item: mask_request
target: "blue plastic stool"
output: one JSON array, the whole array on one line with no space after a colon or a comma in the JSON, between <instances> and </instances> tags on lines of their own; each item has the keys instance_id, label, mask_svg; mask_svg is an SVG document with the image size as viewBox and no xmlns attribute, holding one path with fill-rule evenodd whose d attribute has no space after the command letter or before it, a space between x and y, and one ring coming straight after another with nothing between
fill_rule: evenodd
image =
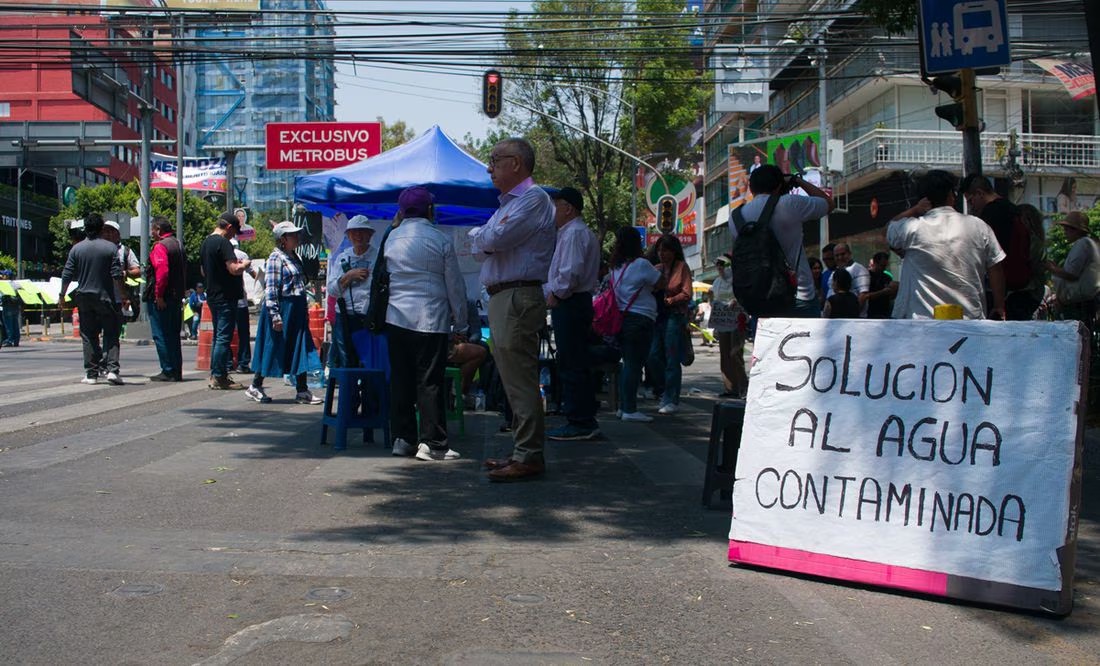
<instances>
[{"instance_id":1,"label":"blue plastic stool","mask_svg":"<svg viewBox=\"0 0 1100 666\"><path fill-rule=\"evenodd\" d=\"M389 387L383 370L360 368L335 368L330 370L326 386L320 445L326 445L328 428L332 425L336 431L336 440L333 445L334 452L347 449L347 432L349 428L364 428L363 442L373 441L372 429L381 428L384 434L383 447L389 446L391 442L389 415ZM334 393L338 388L339 392L333 414Z\"/></svg>"}]
</instances>

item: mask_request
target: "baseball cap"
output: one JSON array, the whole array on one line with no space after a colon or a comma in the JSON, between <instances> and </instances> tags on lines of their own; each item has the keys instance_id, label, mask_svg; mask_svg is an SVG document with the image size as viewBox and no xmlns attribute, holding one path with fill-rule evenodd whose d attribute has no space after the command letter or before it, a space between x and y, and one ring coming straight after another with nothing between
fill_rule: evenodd
<instances>
[{"instance_id":1,"label":"baseball cap","mask_svg":"<svg viewBox=\"0 0 1100 666\"><path fill-rule=\"evenodd\" d=\"M116 230L116 231L120 231L120 226L116 221L108 220L104 222L104 227L110 227Z\"/></svg>"},{"instance_id":2,"label":"baseball cap","mask_svg":"<svg viewBox=\"0 0 1100 666\"><path fill-rule=\"evenodd\" d=\"M220 215L219 216L218 220L236 228L236 229L240 229L241 224L235 214L231 212L225 212Z\"/></svg>"},{"instance_id":3,"label":"baseball cap","mask_svg":"<svg viewBox=\"0 0 1100 666\"><path fill-rule=\"evenodd\" d=\"M583 211L583 198L581 192L572 187L565 187L550 195L553 200L563 200L570 204L579 212Z\"/></svg>"},{"instance_id":4,"label":"baseball cap","mask_svg":"<svg viewBox=\"0 0 1100 666\"><path fill-rule=\"evenodd\" d=\"M278 239L288 234L297 233L302 231L302 227L298 227L293 224L293 222L287 221L282 221L275 225L273 232L275 238Z\"/></svg>"},{"instance_id":5,"label":"baseball cap","mask_svg":"<svg viewBox=\"0 0 1100 666\"><path fill-rule=\"evenodd\" d=\"M434 202L434 197L428 189L422 186L414 186L403 190L399 196L398 203L401 214L405 217L425 216Z\"/></svg>"}]
</instances>

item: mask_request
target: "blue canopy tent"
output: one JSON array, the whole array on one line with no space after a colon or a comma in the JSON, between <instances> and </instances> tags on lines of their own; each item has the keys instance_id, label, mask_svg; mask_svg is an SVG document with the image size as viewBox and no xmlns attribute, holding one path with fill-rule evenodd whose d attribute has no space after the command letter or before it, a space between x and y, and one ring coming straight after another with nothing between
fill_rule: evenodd
<instances>
[{"instance_id":1,"label":"blue canopy tent","mask_svg":"<svg viewBox=\"0 0 1100 666\"><path fill-rule=\"evenodd\" d=\"M413 185L425 185L436 197L436 220L438 224L471 226L485 222L499 205L498 194L486 170L486 165L461 149L436 125L408 143L357 163L311 175L297 177L295 181L295 201L328 217L343 213L348 217L361 214L373 219L391 219L397 211L396 201L401 191Z\"/></svg>"}]
</instances>

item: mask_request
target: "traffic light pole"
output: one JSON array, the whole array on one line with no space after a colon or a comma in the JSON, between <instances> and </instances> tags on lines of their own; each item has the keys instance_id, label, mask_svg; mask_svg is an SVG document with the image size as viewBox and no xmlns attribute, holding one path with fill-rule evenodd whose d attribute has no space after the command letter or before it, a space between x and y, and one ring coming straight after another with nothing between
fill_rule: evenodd
<instances>
[{"instance_id":1,"label":"traffic light pole","mask_svg":"<svg viewBox=\"0 0 1100 666\"><path fill-rule=\"evenodd\" d=\"M961 86L961 102L963 106L963 126L962 130L963 150L963 170L965 176L982 174L982 161L980 139L980 133L981 129L977 106L975 73L972 68L965 68L960 70L959 75Z\"/></svg>"}]
</instances>

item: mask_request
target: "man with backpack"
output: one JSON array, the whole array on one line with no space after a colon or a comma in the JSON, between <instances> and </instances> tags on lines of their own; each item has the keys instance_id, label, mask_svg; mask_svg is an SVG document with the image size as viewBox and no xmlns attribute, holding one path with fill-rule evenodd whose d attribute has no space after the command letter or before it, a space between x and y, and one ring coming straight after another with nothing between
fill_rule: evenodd
<instances>
[{"instance_id":1,"label":"man with backpack","mask_svg":"<svg viewBox=\"0 0 1100 666\"><path fill-rule=\"evenodd\" d=\"M764 164L750 174L749 185L754 199L734 211L733 227L732 282L736 298L750 315L761 317L818 317L821 310L814 279L803 245L803 225L811 221L815 222L834 208L834 203L825 191L795 175L784 174L776 165ZM790 195L791 187L799 187L810 196Z\"/></svg>"},{"instance_id":2,"label":"man with backpack","mask_svg":"<svg viewBox=\"0 0 1100 666\"><path fill-rule=\"evenodd\" d=\"M961 189L970 213L982 219L992 229L997 240L1006 255L1003 265L1005 280L1005 320L1030 321L1040 301L1028 288L1031 282L1032 272L1035 268L1031 264L1031 235L1019 212L1018 207L992 190L988 178L975 174L964 179Z\"/></svg>"}]
</instances>

